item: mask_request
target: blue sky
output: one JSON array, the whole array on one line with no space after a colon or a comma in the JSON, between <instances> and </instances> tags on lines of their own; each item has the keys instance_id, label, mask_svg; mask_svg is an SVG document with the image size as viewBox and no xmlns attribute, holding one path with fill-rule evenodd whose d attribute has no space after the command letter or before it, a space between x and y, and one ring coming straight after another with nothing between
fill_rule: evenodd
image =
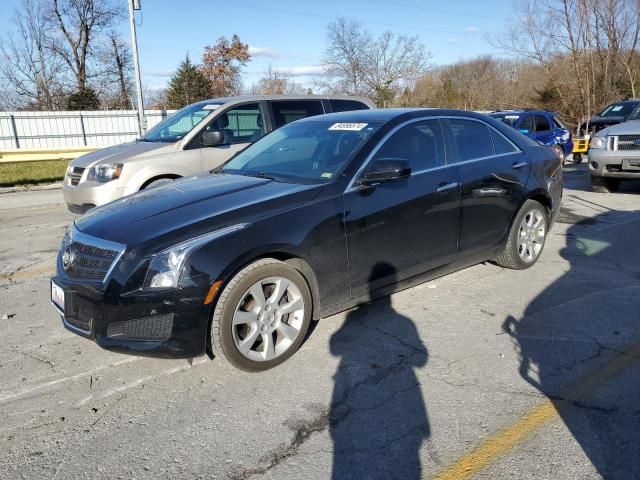
<instances>
[{"instance_id":1,"label":"blue sky","mask_svg":"<svg viewBox=\"0 0 640 480\"><path fill-rule=\"evenodd\" d=\"M296 77L296 81L306 85L311 84L314 78L308 75L319 70L325 44L326 26L332 19L342 16L359 20L375 35L387 30L408 35L417 35L432 54L431 63L441 64L486 53L500 55L486 40L486 35L503 32L512 13L512 0L447 0L325 0L321 1L291 0L142 0L142 12L137 14L138 36L143 83L147 88L157 88L167 84L171 73L188 52L194 60L199 61L205 45L214 43L219 36L230 36L235 33L251 47L252 59L244 70L245 83L250 84L260 78L269 64ZM0 32L5 33L10 27L10 17L21 0L0 0ZM128 22L123 22L122 30L128 39ZM126 14L127 0L114 0L121 3Z\"/></svg>"}]
</instances>

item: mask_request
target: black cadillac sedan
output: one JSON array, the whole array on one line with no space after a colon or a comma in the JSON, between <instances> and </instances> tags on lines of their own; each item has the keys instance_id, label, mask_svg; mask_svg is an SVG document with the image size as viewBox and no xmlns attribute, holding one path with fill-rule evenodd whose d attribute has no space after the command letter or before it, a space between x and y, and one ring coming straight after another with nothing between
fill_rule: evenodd
<instances>
[{"instance_id":1,"label":"black cadillac sedan","mask_svg":"<svg viewBox=\"0 0 640 480\"><path fill-rule=\"evenodd\" d=\"M141 355L188 358L206 353L221 357L242 370L261 371L283 362L301 346L310 322L413 284L487 260L518 270L532 266L541 254L550 227L559 208L562 194L560 160L554 152L488 116L461 111L426 109L393 109L336 113L296 121L262 138L216 171L131 195L96 209L75 221L63 239L51 288L51 299L67 328L94 341L106 349Z\"/></svg>"}]
</instances>

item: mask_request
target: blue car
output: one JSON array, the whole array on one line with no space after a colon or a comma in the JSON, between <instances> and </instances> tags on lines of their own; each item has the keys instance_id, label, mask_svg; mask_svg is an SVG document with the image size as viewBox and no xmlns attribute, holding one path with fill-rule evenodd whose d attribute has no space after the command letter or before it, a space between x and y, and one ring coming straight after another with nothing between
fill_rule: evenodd
<instances>
[{"instance_id":1,"label":"blue car","mask_svg":"<svg viewBox=\"0 0 640 480\"><path fill-rule=\"evenodd\" d=\"M552 146L561 158L563 165L568 155L572 152L573 146L572 135L570 131L557 116L554 112L543 110L504 110L491 113L489 115L509 125L528 137L542 144Z\"/></svg>"}]
</instances>

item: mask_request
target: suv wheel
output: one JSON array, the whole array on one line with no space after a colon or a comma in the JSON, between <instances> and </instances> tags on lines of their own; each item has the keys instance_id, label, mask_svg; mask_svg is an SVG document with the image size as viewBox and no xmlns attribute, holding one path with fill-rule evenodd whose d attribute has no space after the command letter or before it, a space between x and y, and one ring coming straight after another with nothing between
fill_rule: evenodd
<instances>
[{"instance_id":1,"label":"suv wheel","mask_svg":"<svg viewBox=\"0 0 640 480\"><path fill-rule=\"evenodd\" d=\"M537 201L529 199L523 204L512 225L503 251L496 259L496 263L504 267L515 269L526 269L535 264L543 250L548 230L548 218L545 207Z\"/></svg>"},{"instance_id":2,"label":"suv wheel","mask_svg":"<svg viewBox=\"0 0 640 480\"><path fill-rule=\"evenodd\" d=\"M600 193L605 193L616 192L619 188L621 181L620 179L611 178L594 176L592 174L591 179L592 191Z\"/></svg>"},{"instance_id":3,"label":"suv wheel","mask_svg":"<svg viewBox=\"0 0 640 480\"><path fill-rule=\"evenodd\" d=\"M251 372L263 371L280 364L293 355L303 342L310 323L312 312L312 298L306 281L300 273L283 262L273 259L263 259L250 264L239 272L231 279L222 292L214 310L211 327L211 343L215 354L239 369Z\"/></svg>"},{"instance_id":4,"label":"suv wheel","mask_svg":"<svg viewBox=\"0 0 640 480\"><path fill-rule=\"evenodd\" d=\"M581 153L574 153L572 157L573 163L578 164L579 164L583 161L583 157Z\"/></svg>"}]
</instances>

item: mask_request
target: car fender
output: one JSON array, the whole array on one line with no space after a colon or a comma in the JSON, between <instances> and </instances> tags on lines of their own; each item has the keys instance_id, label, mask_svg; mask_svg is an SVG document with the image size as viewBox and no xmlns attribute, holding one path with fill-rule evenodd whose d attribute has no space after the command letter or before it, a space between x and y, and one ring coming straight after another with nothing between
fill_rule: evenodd
<instances>
[{"instance_id":1,"label":"car fender","mask_svg":"<svg viewBox=\"0 0 640 480\"><path fill-rule=\"evenodd\" d=\"M144 167L135 173L133 177L127 181L124 193L126 195L134 193L140 190L145 183L152 178L164 176L171 177L182 177L195 174L195 171L177 163L165 163L163 162L158 164L151 164Z\"/></svg>"}]
</instances>

